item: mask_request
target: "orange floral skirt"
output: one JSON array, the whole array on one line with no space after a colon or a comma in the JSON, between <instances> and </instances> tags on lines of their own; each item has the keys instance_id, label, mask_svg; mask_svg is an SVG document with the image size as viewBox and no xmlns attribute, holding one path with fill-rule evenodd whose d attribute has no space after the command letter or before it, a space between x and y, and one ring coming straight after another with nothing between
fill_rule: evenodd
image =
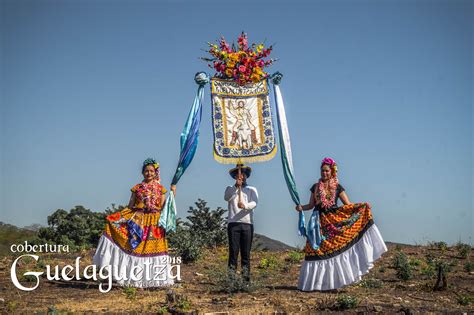
<instances>
[{"instance_id":1,"label":"orange floral skirt","mask_svg":"<svg viewBox=\"0 0 474 315\"><path fill-rule=\"evenodd\" d=\"M107 221L103 235L113 242L125 252L131 255L145 257L149 256L168 255L168 247L165 235L165 230L157 225L161 216L159 212L146 213L142 211L137 211L126 208L125 209L107 216ZM132 225L134 233L132 233L130 229Z\"/></svg>"},{"instance_id":2,"label":"orange floral skirt","mask_svg":"<svg viewBox=\"0 0 474 315\"><path fill-rule=\"evenodd\" d=\"M374 224L370 206L368 203L357 203L343 206L325 211L320 211L320 222L321 232L324 239L321 243L319 248L315 250L307 240L304 251L305 253L305 260L320 260L330 258L338 255L346 250L356 243L364 234L369 227Z\"/></svg>"}]
</instances>

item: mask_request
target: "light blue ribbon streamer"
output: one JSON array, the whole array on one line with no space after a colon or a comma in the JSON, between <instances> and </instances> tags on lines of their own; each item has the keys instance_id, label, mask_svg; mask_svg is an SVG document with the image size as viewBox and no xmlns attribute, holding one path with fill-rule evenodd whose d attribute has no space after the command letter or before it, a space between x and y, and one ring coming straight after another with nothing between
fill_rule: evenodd
<instances>
[{"instance_id":1,"label":"light blue ribbon streamer","mask_svg":"<svg viewBox=\"0 0 474 315\"><path fill-rule=\"evenodd\" d=\"M279 141L281 149L281 158L284 176L290 195L295 204L297 205L301 204L295 181L292 160L291 145L283 100L279 86L283 75L277 71L271 78L274 88L274 96L276 104L277 119L279 130ZM324 238L321 234L319 219L319 211L315 210L309 220L307 228L305 228L305 219L303 210L299 212L298 226L299 236L306 236L313 249L318 249L321 242Z\"/></svg>"},{"instance_id":2,"label":"light blue ribbon streamer","mask_svg":"<svg viewBox=\"0 0 474 315\"><path fill-rule=\"evenodd\" d=\"M175 201L174 194L171 190L166 200L160 215L159 226L162 226L166 231L167 232L172 231L176 231L176 216L177 212L176 209L177 209Z\"/></svg>"},{"instance_id":3,"label":"light blue ribbon streamer","mask_svg":"<svg viewBox=\"0 0 474 315\"><path fill-rule=\"evenodd\" d=\"M209 76L203 72L195 74L195 82L199 85L193 104L189 113L180 138L180 156L177 168L171 184L176 185L187 168L191 163L197 149L202 112L202 105L204 93L204 85L209 82ZM176 206L173 194L174 193L170 192L165 202L166 207L164 207L161 213L159 224L161 226L167 231L175 231L176 227Z\"/></svg>"}]
</instances>

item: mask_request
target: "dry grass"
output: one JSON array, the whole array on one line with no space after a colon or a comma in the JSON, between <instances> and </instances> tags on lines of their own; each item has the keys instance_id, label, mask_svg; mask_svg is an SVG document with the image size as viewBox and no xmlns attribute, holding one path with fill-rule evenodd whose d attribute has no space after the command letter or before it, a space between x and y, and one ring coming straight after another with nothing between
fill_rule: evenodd
<instances>
[{"instance_id":1,"label":"dry grass","mask_svg":"<svg viewBox=\"0 0 474 315\"><path fill-rule=\"evenodd\" d=\"M174 294L182 296L191 310L196 310L200 313L213 312L252 313L291 312L310 313L335 310L335 303L348 296L356 298L359 303L347 312L394 312L408 310L419 312L474 312L474 294L472 285L474 278L473 272L465 270L465 264L473 262L472 254L461 259L457 249L449 247L445 248L401 245L396 251L395 245L389 245L389 250L375 266L362 284L357 284L332 292L300 292L296 288L301 263L293 252L252 252L252 278L259 283L255 291L227 293L218 291L218 284L213 277L216 271L225 270L227 255L226 248L221 248L206 252L201 260L196 263L182 266L182 281L173 288ZM33 292L20 291L13 286L9 275L12 257L2 257L0 261L0 297L5 301L0 306L0 312L47 312L49 307L60 312L102 312L159 313L176 306L167 300L167 289L139 290L132 294L126 294L122 288L115 285L109 293L100 293L96 281L48 281L42 277L40 286ZM423 270L426 266L426 257L431 255L455 263L448 275L448 287L446 291L432 292L435 280L423 274ZM399 250L412 261L413 277L406 281L398 279L392 263ZM82 266L90 264L93 251L78 254L60 255L40 255L42 260L54 265L73 264L75 257L82 256ZM32 268L32 262L23 268Z\"/></svg>"}]
</instances>

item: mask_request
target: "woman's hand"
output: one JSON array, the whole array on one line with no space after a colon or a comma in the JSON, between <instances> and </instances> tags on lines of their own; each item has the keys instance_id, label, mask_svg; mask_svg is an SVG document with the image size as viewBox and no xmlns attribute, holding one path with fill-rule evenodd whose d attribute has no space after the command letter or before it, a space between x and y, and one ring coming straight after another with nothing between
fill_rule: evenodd
<instances>
[{"instance_id":1,"label":"woman's hand","mask_svg":"<svg viewBox=\"0 0 474 315\"><path fill-rule=\"evenodd\" d=\"M295 210L299 212L303 211L303 206L301 205L297 205L295 208Z\"/></svg>"},{"instance_id":2,"label":"woman's hand","mask_svg":"<svg viewBox=\"0 0 474 315\"><path fill-rule=\"evenodd\" d=\"M172 185L171 184L170 189L173 193L174 196L176 196L176 185Z\"/></svg>"}]
</instances>

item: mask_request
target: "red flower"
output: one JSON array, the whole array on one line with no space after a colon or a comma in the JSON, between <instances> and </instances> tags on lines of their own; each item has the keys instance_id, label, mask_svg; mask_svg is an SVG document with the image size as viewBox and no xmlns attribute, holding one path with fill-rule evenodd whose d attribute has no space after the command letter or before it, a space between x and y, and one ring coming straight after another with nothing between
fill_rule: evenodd
<instances>
[{"instance_id":1,"label":"red flower","mask_svg":"<svg viewBox=\"0 0 474 315\"><path fill-rule=\"evenodd\" d=\"M119 220L121 216L120 213L121 212L117 212L112 214L108 216L107 215L107 220L109 221L113 221L111 222Z\"/></svg>"},{"instance_id":2,"label":"red flower","mask_svg":"<svg viewBox=\"0 0 474 315\"><path fill-rule=\"evenodd\" d=\"M161 227L153 226L150 228L152 229L152 233L155 238L162 238L163 236L162 228Z\"/></svg>"}]
</instances>

